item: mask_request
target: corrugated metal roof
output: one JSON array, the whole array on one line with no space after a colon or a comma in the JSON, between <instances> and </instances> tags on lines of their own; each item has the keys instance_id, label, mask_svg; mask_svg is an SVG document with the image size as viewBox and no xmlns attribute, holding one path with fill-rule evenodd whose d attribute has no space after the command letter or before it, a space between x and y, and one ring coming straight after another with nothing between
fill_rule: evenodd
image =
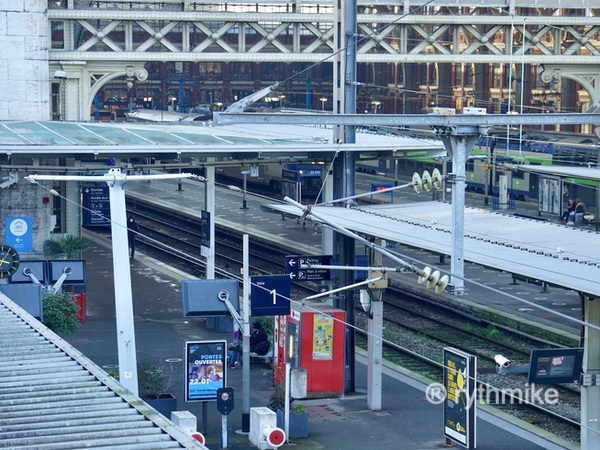
<instances>
[{"instance_id":1,"label":"corrugated metal roof","mask_svg":"<svg viewBox=\"0 0 600 450\"><path fill-rule=\"evenodd\" d=\"M206 448L127 390L94 363L18 306L4 295L0 293L0 448L55 449L84 448L137 449Z\"/></svg>"}]
</instances>

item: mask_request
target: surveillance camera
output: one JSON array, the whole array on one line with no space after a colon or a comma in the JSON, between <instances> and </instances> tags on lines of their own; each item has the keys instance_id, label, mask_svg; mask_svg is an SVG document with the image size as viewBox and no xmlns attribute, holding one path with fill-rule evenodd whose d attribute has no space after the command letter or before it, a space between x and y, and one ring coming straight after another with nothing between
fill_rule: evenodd
<instances>
[{"instance_id":1,"label":"surveillance camera","mask_svg":"<svg viewBox=\"0 0 600 450\"><path fill-rule=\"evenodd\" d=\"M511 361L503 355L498 354L494 356L494 359L498 366L502 368L507 368L511 366Z\"/></svg>"},{"instance_id":2,"label":"surveillance camera","mask_svg":"<svg viewBox=\"0 0 600 450\"><path fill-rule=\"evenodd\" d=\"M54 72L54 77L58 79L63 79L67 78L67 72L62 70L58 70Z\"/></svg>"}]
</instances>

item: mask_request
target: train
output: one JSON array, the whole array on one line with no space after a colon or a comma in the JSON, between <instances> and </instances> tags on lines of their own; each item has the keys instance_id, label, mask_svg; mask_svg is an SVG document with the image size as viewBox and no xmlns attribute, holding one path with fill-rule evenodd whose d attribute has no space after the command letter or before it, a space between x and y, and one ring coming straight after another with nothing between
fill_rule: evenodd
<instances>
[{"instance_id":1,"label":"train","mask_svg":"<svg viewBox=\"0 0 600 450\"><path fill-rule=\"evenodd\" d=\"M517 200L537 200L539 193L539 175L517 169L519 164L538 165L561 165L591 167L597 167L599 139L595 135L556 132L494 128L487 136L480 136L471 153L466 165L466 189L470 191L492 194L500 175L507 175L509 196ZM451 162L446 158L419 157L396 160L376 160L362 161L357 164L357 171L389 177L410 177L415 172L421 173L425 170L431 171L436 168L444 173L443 165L447 164L446 173L452 173ZM564 182L563 196L582 199L587 205L594 205L596 201L596 183L591 180L568 178Z\"/></svg>"},{"instance_id":2,"label":"train","mask_svg":"<svg viewBox=\"0 0 600 450\"><path fill-rule=\"evenodd\" d=\"M279 194L283 197L287 196L298 201L305 199L316 199L322 188L323 163L282 163L280 164L266 164L243 166L229 166L217 167L215 171L217 179L221 182L228 183L232 182L240 186L246 176L246 187L260 190L264 190L272 194Z\"/></svg>"},{"instance_id":3,"label":"train","mask_svg":"<svg viewBox=\"0 0 600 450\"><path fill-rule=\"evenodd\" d=\"M192 109L189 113L149 109L135 109L124 113L125 120L129 122L140 122L180 124L188 124L208 121L212 119L212 113L210 109L197 107Z\"/></svg>"}]
</instances>

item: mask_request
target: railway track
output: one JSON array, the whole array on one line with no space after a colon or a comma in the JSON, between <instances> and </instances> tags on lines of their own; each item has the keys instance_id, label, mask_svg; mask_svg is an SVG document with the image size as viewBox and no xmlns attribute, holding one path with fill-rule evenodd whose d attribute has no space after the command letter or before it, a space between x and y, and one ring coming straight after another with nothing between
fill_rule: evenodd
<instances>
[{"instance_id":1,"label":"railway track","mask_svg":"<svg viewBox=\"0 0 600 450\"><path fill-rule=\"evenodd\" d=\"M384 355L385 359L428 378L433 382L441 382L443 373L441 359L444 347L455 347L478 357L478 383L484 383L494 389L521 389L527 386L522 376L501 376L496 373L493 355L501 353L518 364L528 364L530 349L561 345L505 328L501 328L483 319L452 310L435 303L409 296L391 286L385 293ZM164 261L167 254L171 265L201 278L204 273L204 263L200 255L199 221L184 214L160 210L157 206L136 200L128 203L128 210L136 219L140 227L139 248L151 257L159 253ZM560 404L552 409L546 405L493 405L571 441L579 442L579 392L577 386L550 386L559 392ZM239 278L242 256L242 232L216 227L216 273L221 277ZM282 247L250 237L250 271L252 275L275 274L282 273L284 255L295 253L292 249ZM295 283L292 288L292 299L301 299L318 291L317 285ZM366 329L367 318L362 309L357 309L356 323L359 329ZM357 346L362 342L357 336Z\"/></svg>"}]
</instances>

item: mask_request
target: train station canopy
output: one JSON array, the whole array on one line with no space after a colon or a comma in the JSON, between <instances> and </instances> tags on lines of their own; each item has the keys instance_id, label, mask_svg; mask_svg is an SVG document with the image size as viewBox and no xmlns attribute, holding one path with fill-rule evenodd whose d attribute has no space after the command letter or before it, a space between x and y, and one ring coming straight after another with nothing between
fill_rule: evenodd
<instances>
[{"instance_id":1,"label":"train station canopy","mask_svg":"<svg viewBox=\"0 0 600 450\"><path fill-rule=\"evenodd\" d=\"M557 165L547 166L542 166L538 165L532 166L528 166L520 165L516 166L510 165L510 169L516 169L540 174L551 175L564 178L576 178L600 182L600 170L596 167L586 167Z\"/></svg>"},{"instance_id":2,"label":"train station canopy","mask_svg":"<svg viewBox=\"0 0 600 450\"><path fill-rule=\"evenodd\" d=\"M600 235L596 232L543 221L475 208L466 208L464 218L464 260L484 266L596 296L600 296ZM342 226L363 236L375 237L416 248L428 250L443 255L450 255L452 243L452 206L447 203L429 201L416 203L358 206L350 208L326 206L312 206L311 208L318 216ZM296 217L304 213L293 205L263 205L266 210Z\"/></svg>"},{"instance_id":3,"label":"train station canopy","mask_svg":"<svg viewBox=\"0 0 600 450\"><path fill-rule=\"evenodd\" d=\"M214 126L208 121L189 125L121 122L111 123L96 122L20 121L2 121L0 125L0 157L71 157L80 159L101 158L131 158L143 156L174 160L184 155L207 157L249 157L267 160L293 158L297 161L305 159L322 160L340 151L353 151L371 157L441 156L447 154L441 141L357 132L356 143L350 144L336 142L331 126L309 126L262 124Z\"/></svg>"}]
</instances>

